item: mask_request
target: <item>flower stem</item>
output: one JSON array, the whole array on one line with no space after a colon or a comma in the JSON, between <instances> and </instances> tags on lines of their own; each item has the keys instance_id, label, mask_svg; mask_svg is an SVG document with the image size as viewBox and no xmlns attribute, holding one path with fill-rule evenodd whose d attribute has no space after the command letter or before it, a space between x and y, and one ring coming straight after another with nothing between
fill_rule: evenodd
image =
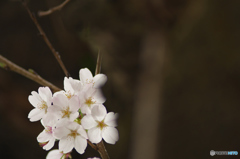
<instances>
[{"instance_id":1,"label":"flower stem","mask_svg":"<svg viewBox=\"0 0 240 159\"><path fill-rule=\"evenodd\" d=\"M101 142L97 144L98 151L102 159L110 159L110 158L104 145L103 140Z\"/></svg>"},{"instance_id":2,"label":"flower stem","mask_svg":"<svg viewBox=\"0 0 240 159\"><path fill-rule=\"evenodd\" d=\"M34 81L40 84L40 85L47 86L53 90L55 92L60 90L62 90L51 83L44 79L42 77L35 73L33 73L30 71L28 71L17 65L10 61L4 57L0 55L0 62L4 64L4 69L13 71Z\"/></svg>"}]
</instances>

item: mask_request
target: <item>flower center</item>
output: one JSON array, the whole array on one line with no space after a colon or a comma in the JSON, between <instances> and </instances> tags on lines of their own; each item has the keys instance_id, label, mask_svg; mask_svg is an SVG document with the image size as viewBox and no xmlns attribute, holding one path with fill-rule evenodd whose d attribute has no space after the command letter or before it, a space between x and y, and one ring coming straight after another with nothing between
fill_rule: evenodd
<instances>
[{"instance_id":1,"label":"flower center","mask_svg":"<svg viewBox=\"0 0 240 159\"><path fill-rule=\"evenodd\" d=\"M47 113L47 109L48 107L46 102L45 101L41 101L41 103L39 103L37 107L38 109L43 110L44 108L45 112L46 113Z\"/></svg>"},{"instance_id":2,"label":"flower center","mask_svg":"<svg viewBox=\"0 0 240 159\"><path fill-rule=\"evenodd\" d=\"M102 130L104 127L109 126L103 122L105 121L103 120L101 121L97 121L98 123L97 127L98 127Z\"/></svg>"},{"instance_id":3,"label":"flower center","mask_svg":"<svg viewBox=\"0 0 240 159\"><path fill-rule=\"evenodd\" d=\"M91 99L93 98L91 97L89 97L85 102L86 106L87 104L89 108L91 105L97 103Z\"/></svg>"},{"instance_id":4,"label":"flower center","mask_svg":"<svg viewBox=\"0 0 240 159\"><path fill-rule=\"evenodd\" d=\"M79 135L81 135L76 131L78 130L71 130L71 133L68 135L74 138Z\"/></svg>"},{"instance_id":5,"label":"flower center","mask_svg":"<svg viewBox=\"0 0 240 159\"><path fill-rule=\"evenodd\" d=\"M68 107L66 109L62 110L62 115L63 113L62 118L68 117L66 118L69 118L71 113L69 109L70 109L68 105Z\"/></svg>"},{"instance_id":6,"label":"flower center","mask_svg":"<svg viewBox=\"0 0 240 159\"><path fill-rule=\"evenodd\" d=\"M71 91L67 91L65 94L68 99L70 99L73 95L69 92Z\"/></svg>"},{"instance_id":7,"label":"flower center","mask_svg":"<svg viewBox=\"0 0 240 159\"><path fill-rule=\"evenodd\" d=\"M46 126L45 129L46 132L50 134L52 134L52 127L48 126Z\"/></svg>"}]
</instances>

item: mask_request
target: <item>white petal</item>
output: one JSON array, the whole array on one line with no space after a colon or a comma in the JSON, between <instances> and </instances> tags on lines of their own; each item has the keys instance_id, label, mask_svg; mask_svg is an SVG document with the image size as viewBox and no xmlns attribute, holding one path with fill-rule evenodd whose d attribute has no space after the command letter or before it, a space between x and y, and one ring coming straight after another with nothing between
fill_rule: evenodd
<instances>
[{"instance_id":1,"label":"white petal","mask_svg":"<svg viewBox=\"0 0 240 159\"><path fill-rule=\"evenodd\" d=\"M37 99L35 100L42 101L42 99L39 94L35 91L32 91L31 94Z\"/></svg>"},{"instance_id":2,"label":"white petal","mask_svg":"<svg viewBox=\"0 0 240 159\"><path fill-rule=\"evenodd\" d=\"M88 139L88 136L86 132L81 125L80 126L77 130L77 131L83 138Z\"/></svg>"},{"instance_id":3,"label":"white petal","mask_svg":"<svg viewBox=\"0 0 240 159\"><path fill-rule=\"evenodd\" d=\"M69 101L69 103L70 111L77 112L80 107L79 100L77 96L73 96Z\"/></svg>"},{"instance_id":4,"label":"white petal","mask_svg":"<svg viewBox=\"0 0 240 159\"><path fill-rule=\"evenodd\" d=\"M105 102L106 100L106 99L103 94L101 90L99 89L97 89L93 95L94 100L99 104L101 104Z\"/></svg>"},{"instance_id":5,"label":"white petal","mask_svg":"<svg viewBox=\"0 0 240 159\"><path fill-rule=\"evenodd\" d=\"M97 105L93 107L91 113L92 111L92 114L93 118L99 121L102 121L105 117L107 113L106 109L104 105Z\"/></svg>"},{"instance_id":6,"label":"white petal","mask_svg":"<svg viewBox=\"0 0 240 159\"><path fill-rule=\"evenodd\" d=\"M98 88L103 86L106 82L107 80L107 76L103 74L98 74L96 75L95 75L93 79L94 81L94 88Z\"/></svg>"},{"instance_id":7,"label":"white petal","mask_svg":"<svg viewBox=\"0 0 240 159\"><path fill-rule=\"evenodd\" d=\"M40 99L35 97L37 96L29 95L28 99L31 105L34 105L32 106L37 107L40 102L41 104L41 99L39 100Z\"/></svg>"},{"instance_id":8,"label":"white petal","mask_svg":"<svg viewBox=\"0 0 240 159\"><path fill-rule=\"evenodd\" d=\"M37 136L37 141L40 142L45 142L49 141L52 137L52 135L48 133L44 130Z\"/></svg>"},{"instance_id":9,"label":"white petal","mask_svg":"<svg viewBox=\"0 0 240 159\"><path fill-rule=\"evenodd\" d=\"M85 69L81 69L79 73L80 77L80 81L84 83L85 85L85 83L89 83L89 81L93 79L93 76L91 72L88 68L83 68Z\"/></svg>"},{"instance_id":10,"label":"white petal","mask_svg":"<svg viewBox=\"0 0 240 159\"><path fill-rule=\"evenodd\" d=\"M59 141L59 150L63 151L63 153L67 153L71 151L73 149L74 145L74 141L72 137L65 137Z\"/></svg>"},{"instance_id":11,"label":"white petal","mask_svg":"<svg viewBox=\"0 0 240 159\"><path fill-rule=\"evenodd\" d=\"M102 133L100 129L101 128L95 127L93 128L88 130L88 132L89 140L93 143L99 143L102 139Z\"/></svg>"},{"instance_id":12,"label":"white petal","mask_svg":"<svg viewBox=\"0 0 240 159\"><path fill-rule=\"evenodd\" d=\"M70 78L72 77L67 78L66 76L64 79L64 90L67 92L68 91L72 92L72 85L71 87Z\"/></svg>"},{"instance_id":13,"label":"white petal","mask_svg":"<svg viewBox=\"0 0 240 159\"><path fill-rule=\"evenodd\" d=\"M49 141L43 148L43 149L48 150L49 150L53 147L55 142L55 138L52 137Z\"/></svg>"},{"instance_id":14,"label":"white petal","mask_svg":"<svg viewBox=\"0 0 240 159\"><path fill-rule=\"evenodd\" d=\"M112 127L105 127L102 131L102 136L105 141L110 144L115 144L116 142L117 140L118 142L119 137L118 130L116 128Z\"/></svg>"},{"instance_id":15,"label":"white petal","mask_svg":"<svg viewBox=\"0 0 240 159\"><path fill-rule=\"evenodd\" d=\"M73 121L79 116L79 112L74 112L76 113L71 113L69 117L70 122L71 121Z\"/></svg>"},{"instance_id":16,"label":"white petal","mask_svg":"<svg viewBox=\"0 0 240 159\"><path fill-rule=\"evenodd\" d=\"M61 126L63 127L57 127L57 128L53 130L53 136L58 139L61 139L68 135L71 131L65 127Z\"/></svg>"},{"instance_id":17,"label":"white petal","mask_svg":"<svg viewBox=\"0 0 240 159\"><path fill-rule=\"evenodd\" d=\"M61 151L57 149L53 150L52 150L47 154L46 159L59 159L63 156L63 152L62 154Z\"/></svg>"},{"instance_id":18,"label":"white petal","mask_svg":"<svg viewBox=\"0 0 240 159\"><path fill-rule=\"evenodd\" d=\"M28 119L29 117L31 122L40 120L45 114L45 112L36 108L32 110L31 110L28 115Z\"/></svg>"},{"instance_id":19,"label":"white petal","mask_svg":"<svg viewBox=\"0 0 240 159\"><path fill-rule=\"evenodd\" d=\"M115 113L111 112L107 114L104 120L104 123L108 125L109 126L116 127L117 126L117 122L116 122L118 115L119 114L113 114Z\"/></svg>"},{"instance_id":20,"label":"white petal","mask_svg":"<svg viewBox=\"0 0 240 159\"><path fill-rule=\"evenodd\" d=\"M87 115L83 117L81 121L81 123L84 129L90 129L97 126L98 124L93 118L91 115Z\"/></svg>"},{"instance_id":21,"label":"white petal","mask_svg":"<svg viewBox=\"0 0 240 159\"><path fill-rule=\"evenodd\" d=\"M80 136L76 136L74 145L76 150L78 153L83 154L84 153L87 146L87 140Z\"/></svg>"},{"instance_id":22,"label":"white petal","mask_svg":"<svg viewBox=\"0 0 240 159\"><path fill-rule=\"evenodd\" d=\"M53 105L56 105L62 108L68 106L68 99L65 95L58 93L60 94L55 94L57 95L53 97Z\"/></svg>"},{"instance_id":23,"label":"white petal","mask_svg":"<svg viewBox=\"0 0 240 159\"><path fill-rule=\"evenodd\" d=\"M49 103L51 106L52 94L52 93L50 89L48 88L50 87L39 87L38 91L41 98L46 102L47 102L47 103L49 107Z\"/></svg>"}]
</instances>

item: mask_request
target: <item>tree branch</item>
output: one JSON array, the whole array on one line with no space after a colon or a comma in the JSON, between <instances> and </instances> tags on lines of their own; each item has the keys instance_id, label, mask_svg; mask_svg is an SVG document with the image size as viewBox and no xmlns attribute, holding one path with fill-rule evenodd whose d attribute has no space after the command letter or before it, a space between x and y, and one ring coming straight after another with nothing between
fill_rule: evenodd
<instances>
[{"instance_id":1,"label":"tree branch","mask_svg":"<svg viewBox=\"0 0 240 159\"><path fill-rule=\"evenodd\" d=\"M69 74L63 63L59 54L54 48L51 43L47 37L45 33L38 22L35 16L32 14L25 1L22 2L22 3L25 8L27 11L30 17L36 26L43 38L43 39L50 49L53 54L57 60L60 66L64 72L67 77L69 77Z\"/></svg>"},{"instance_id":2,"label":"tree branch","mask_svg":"<svg viewBox=\"0 0 240 159\"><path fill-rule=\"evenodd\" d=\"M48 15L58 10L60 10L71 0L65 0L63 3L55 7L48 9L50 10L44 11L40 11L39 10L38 15L41 16L39 17Z\"/></svg>"},{"instance_id":3,"label":"tree branch","mask_svg":"<svg viewBox=\"0 0 240 159\"><path fill-rule=\"evenodd\" d=\"M32 73L15 64L4 57L0 55L0 62L2 62L3 63L2 68L6 68L5 69L13 71L34 81L41 85L46 86L47 86L53 90L54 92L62 90L51 83L39 76L38 74Z\"/></svg>"}]
</instances>

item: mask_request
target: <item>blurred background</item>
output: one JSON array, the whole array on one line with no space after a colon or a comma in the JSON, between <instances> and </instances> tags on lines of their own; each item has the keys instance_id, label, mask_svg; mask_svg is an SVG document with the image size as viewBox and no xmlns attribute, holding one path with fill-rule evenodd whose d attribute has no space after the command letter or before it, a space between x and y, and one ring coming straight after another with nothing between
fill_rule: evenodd
<instances>
[{"instance_id":1,"label":"blurred background","mask_svg":"<svg viewBox=\"0 0 240 159\"><path fill-rule=\"evenodd\" d=\"M102 91L108 100L104 103L108 111L119 112L118 127L120 139L115 145L105 145L112 159L142 159L153 158L162 159L191 158L200 159L210 157L209 150L222 151L240 151L240 96L240 1L212 0L116 0L71 0L61 11L57 11L50 15L37 18L39 22L57 51L59 52L66 67L73 78L79 79L79 69L87 67L94 73L98 50L103 53L102 68L101 72L108 76L108 80ZM48 152L39 147L36 137L44 129L39 122L30 122L27 117L32 107L28 101L28 97L32 91L37 91L40 85L24 77L13 72L0 69L0 158L9 159L44 159ZM25 69L31 68L44 78L59 87L63 89L63 79L65 75L39 33L20 1L14 0L0 0L0 54ZM62 3L64 0L28 0L29 9L37 16L37 12L41 10L47 10ZM80 155L73 151L73 158L84 158L99 156L89 145L85 154ZM215 156L215 158L225 158L230 156Z\"/></svg>"}]
</instances>

